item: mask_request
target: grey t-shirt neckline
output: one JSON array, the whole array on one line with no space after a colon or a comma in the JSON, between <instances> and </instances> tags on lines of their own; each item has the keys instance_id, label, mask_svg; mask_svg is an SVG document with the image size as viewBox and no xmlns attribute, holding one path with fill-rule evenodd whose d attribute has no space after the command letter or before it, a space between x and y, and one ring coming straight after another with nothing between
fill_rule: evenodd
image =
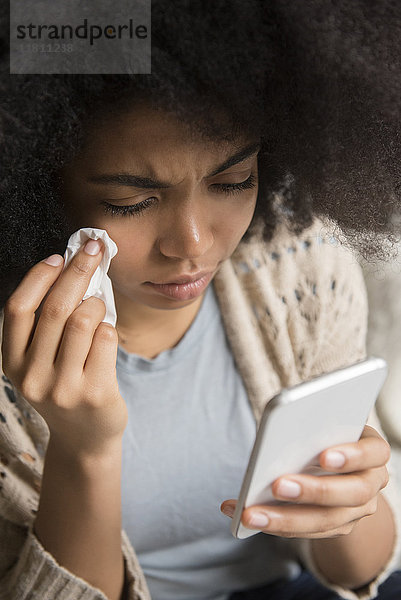
<instances>
[{"instance_id":1,"label":"grey t-shirt neckline","mask_svg":"<svg viewBox=\"0 0 401 600\"><path fill-rule=\"evenodd\" d=\"M168 369L172 362L176 363L186 356L199 341L206 331L208 318L214 313L210 310L214 299L215 293L211 282L206 290L201 305L195 318L186 332L177 345L170 349L164 350L154 358L150 359L137 354L128 352L120 346L118 346L117 357L117 367L130 372L137 370L146 372L164 370Z\"/></svg>"}]
</instances>

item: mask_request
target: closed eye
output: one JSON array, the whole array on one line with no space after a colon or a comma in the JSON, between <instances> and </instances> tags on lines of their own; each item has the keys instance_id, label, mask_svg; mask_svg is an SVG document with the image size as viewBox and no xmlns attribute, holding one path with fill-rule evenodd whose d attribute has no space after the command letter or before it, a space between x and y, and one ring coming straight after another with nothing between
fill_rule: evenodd
<instances>
[{"instance_id":1,"label":"closed eye","mask_svg":"<svg viewBox=\"0 0 401 600\"><path fill-rule=\"evenodd\" d=\"M159 200L157 197L150 197L136 204L121 206L115 205L105 201L102 203L105 213L108 213L114 216L138 215L151 206L156 204ZM216 184L212 184L210 187L215 189L219 193L223 193L229 195L238 194L245 190L254 188L256 185L256 177L252 172L251 175L245 180L243 182L230 184L226 183Z\"/></svg>"}]
</instances>

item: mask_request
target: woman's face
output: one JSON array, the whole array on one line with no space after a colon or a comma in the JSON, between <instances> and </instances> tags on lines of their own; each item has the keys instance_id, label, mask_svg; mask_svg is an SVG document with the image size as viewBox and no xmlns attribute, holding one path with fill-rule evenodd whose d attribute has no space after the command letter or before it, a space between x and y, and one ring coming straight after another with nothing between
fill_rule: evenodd
<instances>
[{"instance_id":1,"label":"woman's face","mask_svg":"<svg viewBox=\"0 0 401 600\"><path fill-rule=\"evenodd\" d=\"M218 143L191 136L186 127L171 115L142 106L105 122L88 134L85 146L72 162L62 169L62 195L68 216L74 228L91 227L105 229L118 246L118 253L111 263L109 274L116 295L128 301L159 309L175 309L189 305L201 296L222 262L232 254L251 222L256 203L258 178L257 165L258 140L242 140ZM151 285L175 282L180 279L197 278L205 274L198 284L162 287Z\"/></svg>"}]
</instances>

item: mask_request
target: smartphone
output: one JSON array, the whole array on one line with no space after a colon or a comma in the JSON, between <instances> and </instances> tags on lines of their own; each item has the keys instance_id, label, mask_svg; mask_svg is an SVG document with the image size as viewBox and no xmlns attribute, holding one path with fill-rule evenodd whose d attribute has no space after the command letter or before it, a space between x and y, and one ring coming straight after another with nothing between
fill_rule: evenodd
<instances>
[{"instance_id":1,"label":"smartphone","mask_svg":"<svg viewBox=\"0 0 401 600\"><path fill-rule=\"evenodd\" d=\"M387 375L387 364L382 358L371 357L347 367L319 376L290 388L284 389L267 403L262 416L231 524L231 531L234 537L244 539L260 532L246 528L240 521L243 509L256 504L285 504L289 503L274 499L271 490L271 485L275 479L286 474L307 473L318 475L327 474L319 465L318 456L324 450L335 445L358 441Z\"/></svg>"}]
</instances>

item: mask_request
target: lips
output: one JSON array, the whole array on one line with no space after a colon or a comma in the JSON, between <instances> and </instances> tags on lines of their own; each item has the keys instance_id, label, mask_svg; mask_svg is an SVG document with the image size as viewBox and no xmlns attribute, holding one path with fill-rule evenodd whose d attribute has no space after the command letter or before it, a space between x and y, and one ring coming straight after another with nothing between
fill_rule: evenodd
<instances>
[{"instance_id":1,"label":"lips","mask_svg":"<svg viewBox=\"0 0 401 600\"><path fill-rule=\"evenodd\" d=\"M195 282L207 275L211 274L214 270L209 270L207 271L202 271L195 274L189 275L183 275L175 276L171 280L160 282L148 282L157 285L172 285L176 284L177 285Z\"/></svg>"},{"instance_id":2,"label":"lips","mask_svg":"<svg viewBox=\"0 0 401 600\"><path fill-rule=\"evenodd\" d=\"M170 299L181 300L191 300L200 296L205 290L213 276L213 272L208 272L204 274L199 273L190 277L190 281L188 281L188 276L182 276L175 278L185 280L181 282L177 281L170 283L158 284L150 282L143 284L151 289L158 294L169 297Z\"/></svg>"}]
</instances>

